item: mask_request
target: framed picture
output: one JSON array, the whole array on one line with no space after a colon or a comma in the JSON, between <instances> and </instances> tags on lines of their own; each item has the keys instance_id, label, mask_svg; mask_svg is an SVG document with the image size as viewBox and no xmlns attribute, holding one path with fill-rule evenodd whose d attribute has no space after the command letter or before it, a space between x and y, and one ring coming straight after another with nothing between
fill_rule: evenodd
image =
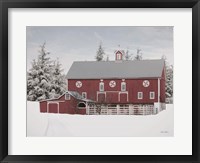
<instances>
[{"instance_id":1,"label":"framed picture","mask_svg":"<svg viewBox=\"0 0 200 163\"><path fill-rule=\"evenodd\" d=\"M138 137L173 137L173 79L173 26L26 26L27 45L27 137L72 137ZM47 41L40 45L41 40L37 33L41 33L45 36L41 39L49 37ZM66 44L55 43L60 46L53 47L56 36ZM47 51L48 47L52 49L51 51L58 51L57 47L64 53L56 54ZM159 47L148 42L160 42ZM165 50L166 55L160 53L161 48ZM66 51L77 51L72 54L65 53ZM73 36L73 40L65 39ZM59 115L59 120L54 119ZM158 126L158 121L163 125ZM109 38L105 35L109 32ZM141 124L139 126L129 124ZM140 39L142 43L136 42ZM152 128L150 133L148 127ZM58 127L53 126L62 126L62 129ZM116 44L120 41L121 45ZM36 127L40 124L40 128Z\"/></svg>"},{"instance_id":2,"label":"framed picture","mask_svg":"<svg viewBox=\"0 0 200 163\"><path fill-rule=\"evenodd\" d=\"M161 162L199 162L199 120L198 104L199 40L199 2L186 0L178 1L174 0L170 2L162 1L111 1L102 2L76 1L78 2L49 0L35 1L26 1L14 0L1 2L1 59L1 82L0 86L1 98L1 114L0 158L2 162L43 162L47 161L60 162L78 161L82 162L97 161L101 162L118 161L146 162L154 160Z\"/></svg>"}]
</instances>

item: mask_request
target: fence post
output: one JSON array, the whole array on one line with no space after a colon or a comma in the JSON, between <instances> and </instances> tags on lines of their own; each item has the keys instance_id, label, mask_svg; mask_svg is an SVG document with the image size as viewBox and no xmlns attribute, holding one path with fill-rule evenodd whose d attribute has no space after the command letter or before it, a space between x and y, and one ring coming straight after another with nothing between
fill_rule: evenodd
<instances>
[{"instance_id":1,"label":"fence post","mask_svg":"<svg viewBox=\"0 0 200 163\"><path fill-rule=\"evenodd\" d=\"M89 116L90 114L90 106L88 104L87 112Z\"/></svg>"},{"instance_id":2,"label":"fence post","mask_svg":"<svg viewBox=\"0 0 200 163\"><path fill-rule=\"evenodd\" d=\"M119 105L117 105L117 116L119 113Z\"/></svg>"},{"instance_id":3,"label":"fence post","mask_svg":"<svg viewBox=\"0 0 200 163\"><path fill-rule=\"evenodd\" d=\"M88 113L88 105L86 101L86 116Z\"/></svg>"},{"instance_id":4,"label":"fence post","mask_svg":"<svg viewBox=\"0 0 200 163\"><path fill-rule=\"evenodd\" d=\"M142 108L143 106L143 115L145 115L145 106L143 104Z\"/></svg>"},{"instance_id":5,"label":"fence post","mask_svg":"<svg viewBox=\"0 0 200 163\"><path fill-rule=\"evenodd\" d=\"M96 104L94 107L94 115L96 115Z\"/></svg>"}]
</instances>

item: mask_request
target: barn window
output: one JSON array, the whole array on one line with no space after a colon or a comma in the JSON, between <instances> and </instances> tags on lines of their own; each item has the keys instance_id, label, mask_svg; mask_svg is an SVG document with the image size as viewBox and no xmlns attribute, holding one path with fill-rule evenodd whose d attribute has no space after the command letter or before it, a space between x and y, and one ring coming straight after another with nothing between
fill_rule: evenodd
<instances>
[{"instance_id":1,"label":"barn window","mask_svg":"<svg viewBox=\"0 0 200 163\"><path fill-rule=\"evenodd\" d=\"M104 83L102 82L100 82L99 87L99 91L104 91Z\"/></svg>"},{"instance_id":2,"label":"barn window","mask_svg":"<svg viewBox=\"0 0 200 163\"><path fill-rule=\"evenodd\" d=\"M70 100L70 95L71 94L67 93L65 95L65 100Z\"/></svg>"},{"instance_id":3,"label":"barn window","mask_svg":"<svg viewBox=\"0 0 200 163\"><path fill-rule=\"evenodd\" d=\"M150 94L150 99L155 99L155 92L150 92L150 93L149 96Z\"/></svg>"},{"instance_id":4,"label":"barn window","mask_svg":"<svg viewBox=\"0 0 200 163\"><path fill-rule=\"evenodd\" d=\"M143 99L143 92L138 92L138 99Z\"/></svg>"},{"instance_id":5,"label":"barn window","mask_svg":"<svg viewBox=\"0 0 200 163\"><path fill-rule=\"evenodd\" d=\"M86 106L87 105L83 102L80 102L78 105L79 108L85 108Z\"/></svg>"},{"instance_id":6,"label":"barn window","mask_svg":"<svg viewBox=\"0 0 200 163\"><path fill-rule=\"evenodd\" d=\"M87 93L86 92L82 92L82 96L83 98L87 98Z\"/></svg>"},{"instance_id":7,"label":"barn window","mask_svg":"<svg viewBox=\"0 0 200 163\"><path fill-rule=\"evenodd\" d=\"M121 84L121 91L126 91L126 84L127 83L123 82Z\"/></svg>"}]
</instances>

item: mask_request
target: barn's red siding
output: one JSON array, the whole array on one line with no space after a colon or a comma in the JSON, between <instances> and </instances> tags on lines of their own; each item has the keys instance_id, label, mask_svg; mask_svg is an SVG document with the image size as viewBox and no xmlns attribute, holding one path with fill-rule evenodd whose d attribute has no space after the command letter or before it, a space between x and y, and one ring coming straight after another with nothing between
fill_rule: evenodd
<instances>
[{"instance_id":1,"label":"barn's red siding","mask_svg":"<svg viewBox=\"0 0 200 163\"><path fill-rule=\"evenodd\" d=\"M121 93L120 96L120 103L126 103L124 104L129 103L128 97L126 93Z\"/></svg>"},{"instance_id":2,"label":"barn's red siding","mask_svg":"<svg viewBox=\"0 0 200 163\"><path fill-rule=\"evenodd\" d=\"M65 96L64 95L60 97L59 96L58 100L63 101L65 100Z\"/></svg>"},{"instance_id":3,"label":"barn's red siding","mask_svg":"<svg viewBox=\"0 0 200 163\"><path fill-rule=\"evenodd\" d=\"M82 115L86 114L86 108L82 109L84 108L80 109L78 109L77 112L78 114L82 114Z\"/></svg>"},{"instance_id":4,"label":"barn's red siding","mask_svg":"<svg viewBox=\"0 0 200 163\"><path fill-rule=\"evenodd\" d=\"M114 102L118 101L118 93L114 92L107 92L106 95L106 103L116 103Z\"/></svg>"},{"instance_id":5,"label":"barn's red siding","mask_svg":"<svg viewBox=\"0 0 200 163\"><path fill-rule=\"evenodd\" d=\"M162 76L161 80L159 81L161 82L160 85L161 85L160 90L160 102L163 102L164 103L166 99L165 92L165 88L166 82L165 77L166 73L165 75L165 69L163 69Z\"/></svg>"},{"instance_id":6,"label":"barn's red siding","mask_svg":"<svg viewBox=\"0 0 200 163\"><path fill-rule=\"evenodd\" d=\"M109 86L109 82L114 79L105 79L103 80L104 84L104 91L107 92L106 95L106 101L104 102L115 103L135 103L141 104L146 103L151 103L158 102L158 79L129 79L125 79L126 85L126 90L128 93L128 102L126 98L126 94L121 94L120 97L121 97L119 102L118 97L118 93L114 92L115 91L121 91L121 84L122 80L120 79L116 79L116 85L113 89ZM99 87L100 79L99 80L95 79L82 80L78 80L69 79L68 82L68 90L72 91L76 91L80 94L82 94L82 92L87 92L87 98L96 101L97 99L97 91L99 91ZM164 96L163 92L165 88L164 83L164 81L162 81L161 88L161 97L162 101L164 100ZM143 81L145 80L149 80L150 84L148 88L143 86ZM75 84L77 80L78 81L82 81L82 86L81 88L77 88ZM98 98L98 101L102 101L105 97L105 95L104 94L100 94ZM139 92L143 92L143 99L138 99L137 94ZM155 99L150 99L150 92L155 92Z\"/></svg>"},{"instance_id":7,"label":"barn's red siding","mask_svg":"<svg viewBox=\"0 0 200 163\"><path fill-rule=\"evenodd\" d=\"M40 104L40 112L47 112L47 101L41 101Z\"/></svg>"},{"instance_id":8,"label":"barn's red siding","mask_svg":"<svg viewBox=\"0 0 200 163\"><path fill-rule=\"evenodd\" d=\"M58 103L49 103L48 106L48 112L51 113L58 113L59 112L59 108Z\"/></svg>"},{"instance_id":9,"label":"barn's red siding","mask_svg":"<svg viewBox=\"0 0 200 163\"><path fill-rule=\"evenodd\" d=\"M98 95L98 99L96 99L97 102L102 103L106 101L106 97L105 94L101 94L103 93L99 94ZM89 96L88 98L90 98ZM93 97L93 96L92 95L92 97Z\"/></svg>"},{"instance_id":10,"label":"barn's red siding","mask_svg":"<svg viewBox=\"0 0 200 163\"><path fill-rule=\"evenodd\" d=\"M67 111L66 102L59 102L59 113L67 113Z\"/></svg>"}]
</instances>

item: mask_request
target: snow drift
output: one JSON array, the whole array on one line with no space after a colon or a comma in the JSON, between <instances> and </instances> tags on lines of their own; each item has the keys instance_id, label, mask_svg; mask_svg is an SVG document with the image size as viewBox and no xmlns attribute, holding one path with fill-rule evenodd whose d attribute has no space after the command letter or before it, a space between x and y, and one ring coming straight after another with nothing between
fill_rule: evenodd
<instances>
[{"instance_id":1,"label":"snow drift","mask_svg":"<svg viewBox=\"0 0 200 163\"><path fill-rule=\"evenodd\" d=\"M60 114L44 113L40 113L39 108L39 102L31 102L27 101L27 136L36 137L87 137L103 137L101 136L110 137L166 137L173 136L174 132L174 117L173 104L167 104L165 110L156 115L148 115L144 116L134 115L78 115Z\"/></svg>"}]
</instances>

